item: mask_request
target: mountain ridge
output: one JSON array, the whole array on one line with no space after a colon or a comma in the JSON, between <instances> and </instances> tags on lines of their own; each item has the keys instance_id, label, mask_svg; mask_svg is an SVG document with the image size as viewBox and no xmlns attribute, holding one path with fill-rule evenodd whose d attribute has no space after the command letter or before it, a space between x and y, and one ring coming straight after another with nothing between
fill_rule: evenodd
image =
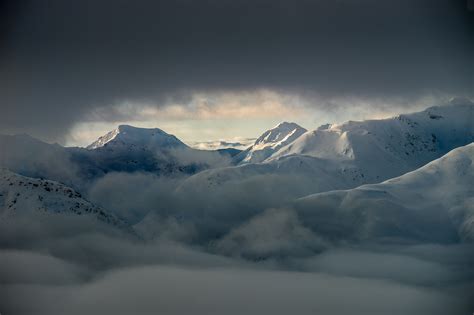
<instances>
[{"instance_id":1,"label":"mountain ridge","mask_svg":"<svg viewBox=\"0 0 474 315\"><path fill-rule=\"evenodd\" d=\"M261 136L257 138L254 144L235 157L234 161L239 164L258 163L263 161L281 148L291 143L307 131L306 129L293 122L287 122L285 121L280 123L276 126L264 132Z\"/></svg>"},{"instance_id":2,"label":"mountain ridge","mask_svg":"<svg viewBox=\"0 0 474 315\"><path fill-rule=\"evenodd\" d=\"M233 191L246 191L255 195L262 207L273 207L280 201L289 200L313 193L344 189L351 189L361 185L378 183L414 170L442 156L452 149L474 141L473 105L455 105L445 109L448 113L441 120L434 116L440 113L432 108L421 112L385 120L368 121L366 128L355 128L353 132L315 131L328 137L317 138L324 141L316 142L316 152L321 154L287 154L266 160L261 163L253 163L206 170L187 178L177 189L191 195L208 196L203 201L203 210L220 202L217 195L222 194L231 199ZM255 200L239 200L234 201L243 209L255 211ZM315 132L309 131L285 148L290 148ZM423 118L417 121L416 117Z\"/></svg>"},{"instance_id":3,"label":"mountain ridge","mask_svg":"<svg viewBox=\"0 0 474 315\"><path fill-rule=\"evenodd\" d=\"M356 155L371 152L365 148L359 149L353 145L362 145L355 142L357 138L363 137L367 139L372 138L372 148L380 147L380 142L384 142L385 150L391 150L406 155L413 154L417 151L433 150L437 148L446 153L454 147L466 144L466 137L471 137L467 142L474 140L474 105L470 100L454 99L445 106L433 106L421 111L378 120L349 121L341 124L324 125L312 131L306 133L274 154L266 160L273 160L286 155L301 154L324 158L343 159L353 159Z\"/></svg>"}]
</instances>

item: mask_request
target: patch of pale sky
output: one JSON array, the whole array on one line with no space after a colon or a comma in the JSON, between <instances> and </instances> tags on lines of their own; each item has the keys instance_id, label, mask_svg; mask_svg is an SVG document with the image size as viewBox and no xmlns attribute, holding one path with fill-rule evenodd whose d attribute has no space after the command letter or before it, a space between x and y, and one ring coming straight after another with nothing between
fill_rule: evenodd
<instances>
[{"instance_id":1,"label":"patch of pale sky","mask_svg":"<svg viewBox=\"0 0 474 315\"><path fill-rule=\"evenodd\" d=\"M295 94L286 94L268 90L253 91L208 93L195 93L188 103L170 103L166 105L146 103L123 102L116 106L113 113L108 113L99 108L90 114L90 120L78 123L71 128L65 144L71 146L86 146L100 136L115 128L120 124L126 124L146 128L159 128L176 136L186 143L192 146L202 147L202 143L219 141L234 142L239 138L244 139L254 138L283 121L295 122L311 131L324 123L340 123L350 120L381 119L396 115L406 111L406 104L398 104L394 101L378 100L377 106L362 99L342 98L327 100L322 100L315 97L302 97ZM436 104L433 97L427 97L418 101L410 106L411 111L416 110L421 110L428 106ZM110 117L116 118L111 121Z\"/></svg>"}]
</instances>

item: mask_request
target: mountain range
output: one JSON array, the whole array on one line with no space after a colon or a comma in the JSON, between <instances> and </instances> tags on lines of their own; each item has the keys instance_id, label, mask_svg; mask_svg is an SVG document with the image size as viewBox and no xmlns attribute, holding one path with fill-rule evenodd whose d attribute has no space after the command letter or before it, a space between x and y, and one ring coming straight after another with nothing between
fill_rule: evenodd
<instances>
[{"instance_id":1,"label":"mountain range","mask_svg":"<svg viewBox=\"0 0 474 315\"><path fill-rule=\"evenodd\" d=\"M293 180L265 182L266 190L277 190L294 191L294 197L301 197L306 194L333 190L354 188L364 184L380 182L414 170L460 146L466 145L474 141L474 104L461 104L453 103L447 106L436 106L417 113L401 115L387 119L344 123L340 125L326 125L315 130L305 132L277 150L260 163L245 163L241 165L207 170L188 178L180 188L190 193L195 192L206 195L212 195L212 191L224 189L229 186L247 185L243 180L257 179L266 176L293 178L298 177L297 181L307 183L295 191ZM259 138L254 146L243 152L250 156L255 147L262 146L261 141L265 138Z\"/></svg>"},{"instance_id":2,"label":"mountain range","mask_svg":"<svg viewBox=\"0 0 474 315\"><path fill-rule=\"evenodd\" d=\"M242 151L193 149L177 138L157 128L149 129L123 125L101 137L85 148L69 147L46 143L26 135L0 136L0 217L3 225L17 218L34 217L43 222L59 217L78 218L83 221L135 232L129 234L156 235L142 229L163 228L163 222L174 222L175 230L187 226L192 233L184 237L190 242L201 244L225 237L235 228L270 208L291 208L308 229L328 242L406 239L413 241L468 242L474 239L474 216L471 204L474 199L472 162L474 155L474 103L456 100L449 104L431 107L423 111L379 120L351 121L340 124L328 124L309 131L295 123L284 122L262 134L250 147ZM144 208L133 222L127 222L102 193L97 193L97 184L103 185L109 174L137 174L132 179L159 182L167 193L166 198L142 205L144 198L140 193L125 196Z\"/></svg>"},{"instance_id":3,"label":"mountain range","mask_svg":"<svg viewBox=\"0 0 474 315\"><path fill-rule=\"evenodd\" d=\"M86 148L72 147L63 147L57 144L50 144L43 142L28 135L0 135L0 166L26 176L46 178L61 182L79 189L110 172L148 172L164 176L177 176L193 174L207 168L229 164L232 156L237 153L232 150L218 150L210 151L193 149L175 137L157 128L150 129L133 127L126 125L121 125L114 130L101 137Z\"/></svg>"}]
</instances>

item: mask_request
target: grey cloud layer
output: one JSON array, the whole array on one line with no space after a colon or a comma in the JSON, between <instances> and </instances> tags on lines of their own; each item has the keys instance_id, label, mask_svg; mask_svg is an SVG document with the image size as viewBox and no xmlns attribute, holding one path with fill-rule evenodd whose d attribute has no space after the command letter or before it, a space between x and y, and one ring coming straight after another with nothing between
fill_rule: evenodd
<instances>
[{"instance_id":1,"label":"grey cloud layer","mask_svg":"<svg viewBox=\"0 0 474 315\"><path fill-rule=\"evenodd\" d=\"M434 256L450 255L450 262L444 262L439 259L428 261L402 251L409 251L410 247L400 249L390 254L367 251L341 250L299 262L307 267L307 272L282 271L277 269L263 270L257 266L241 266L215 262L212 258L189 250L157 251L158 245L154 249L148 246L147 251L156 253L142 266L139 262L145 257L135 256L135 264L127 264L121 268L98 274L90 271L90 281L84 281L83 269L63 260L47 255L21 251L0 251L1 261L7 261L7 270L17 275L24 275L30 265L46 271L47 278L37 274L24 281L19 277L13 279L1 278L0 285L2 296L0 306L6 313L25 314L61 314L65 312L69 314L126 314L131 312L139 314L152 314L159 310L169 314L243 314L286 314L290 313L309 314L316 312L327 314L365 314L369 313L386 314L449 314L469 312L472 306L472 276L457 268L467 263L472 263L472 257L465 259L468 249L425 247L414 251ZM187 256L191 264L167 266L161 262L166 255L172 255L175 261ZM124 249L124 245L107 250L108 255ZM378 268L376 262L383 262Z\"/></svg>"},{"instance_id":2,"label":"grey cloud layer","mask_svg":"<svg viewBox=\"0 0 474 315\"><path fill-rule=\"evenodd\" d=\"M473 56L473 13L467 10L465 1L434 0L398 1L265 1L145 1L138 3L122 1L85 1L77 2L51 1L46 5L38 1L12 2L5 4L1 19L4 25L0 63L1 131L35 131L52 138L98 106L110 105L123 100L151 101L162 104L171 98L187 99L192 90L206 91L224 89L253 89L261 87L316 93L327 96L352 95L367 97L415 97L427 92L472 95Z\"/></svg>"},{"instance_id":3,"label":"grey cloud layer","mask_svg":"<svg viewBox=\"0 0 474 315\"><path fill-rule=\"evenodd\" d=\"M162 310L167 314L286 314L290 313L359 314L453 314L471 312L472 306L474 252L471 244L376 244L369 242L331 246L308 227L308 221L290 208L265 210L267 204L284 202L283 191L260 191L255 187L268 187L270 182L292 180L287 177L258 177L242 186L228 185L219 190L213 198L199 194L170 195L170 191L180 182L175 179L166 180L147 174L110 173L93 184L87 194L92 199L123 215L128 208L131 216L149 214L150 240L145 241L80 222L74 217L50 217L42 223L34 217L4 222L0 231L0 311L10 314L124 314L131 313L151 314ZM245 203L231 198L232 194L248 196ZM209 209L201 201L207 198L213 207ZM177 216L176 220L166 220L167 216ZM294 183L307 184L294 177Z\"/></svg>"}]
</instances>

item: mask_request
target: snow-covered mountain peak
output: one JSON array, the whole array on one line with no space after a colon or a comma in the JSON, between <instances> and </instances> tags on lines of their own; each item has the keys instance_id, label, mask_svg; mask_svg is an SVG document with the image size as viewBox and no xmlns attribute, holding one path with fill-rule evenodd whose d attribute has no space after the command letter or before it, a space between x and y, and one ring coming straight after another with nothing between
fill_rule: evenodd
<instances>
[{"instance_id":1,"label":"snow-covered mountain peak","mask_svg":"<svg viewBox=\"0 0 474 315\"><path fill-rule=\"evenodd\" d=\"M274 145L286 140L290 137L298 135L298 136L302 134L308 130L302 127L295 123L289 122L282 122L273 128L268 130L261 135L255 142L254 146L269 144L274 146Z\"/></svg>"},{"instance_id":2,"label":"snow-covered mountain peak","mask_svg":"<svg viewBox=\"0 0 474 315\"><path fill-rule=\"evenodd\" d=\"M243 163L257 163L262 161L281 148L291 143L307 131L306 129L295 123L289 122L282 122L273 128L266 131L259 137L251 147L239 154L238 159Z\"/></svg>"},{"instance_id":3,"label":"snow-covered mountain peak","mask_svg":"<svg viewBox=\"0 0 474 315\"><path fill-rule=\"evenodd\" d=\"M128 125L119 125L117 128L98 138L98 139L86 148L90 150L101 148L107 145L122 146L134 146L152 148L186 147L186 145L173 135L169 134L158 128L141 128Z\"/></svg>"},{"instance_id":4,"label":"snow-covered mountain peak","mask_svg":"<svg viewBox=\"0 0 474 315\"><path fill-rule=\"evenodd\" d=\"M290 122L284 121L280 123L273 128L271 129L288 129L303 128L297 124L293 122Z\"/></svg>"},{"instance_id":5,"label":"snow-covered mountain peak","mask_svg":"<svg viewBox=\"0 0 474 315\"><path fill-rule=\"evenodd\" d=\"M265 132L256 140L254 145L270 143L277 143L283 141L288 137L294 134L301 134L307 131L306 129L293 122L282 122L275 126L274 128L270 129Z\"/></svg>"},{"instance_id":6,"label":"snow-covered mountain peak","mask_svg":"<svg viewBox=\"0 0 474 315\"><path fill-rule=\"evenodd\" d=\"M409 160L417 165L421 165L456 147L464 145L474 140L474 104L468 100L456 99L450 103L443 106L434 106L419 112L399 115L395 117L380 120L350 121L341 124L327 125L314 131L306 133L290 144L282 148L269 157L268 161L291 155L307 155L320 158L339 159L352 159L357 158L362 161L380 161L385 159L392 161Z\"/></svg>"}]
</instances>

